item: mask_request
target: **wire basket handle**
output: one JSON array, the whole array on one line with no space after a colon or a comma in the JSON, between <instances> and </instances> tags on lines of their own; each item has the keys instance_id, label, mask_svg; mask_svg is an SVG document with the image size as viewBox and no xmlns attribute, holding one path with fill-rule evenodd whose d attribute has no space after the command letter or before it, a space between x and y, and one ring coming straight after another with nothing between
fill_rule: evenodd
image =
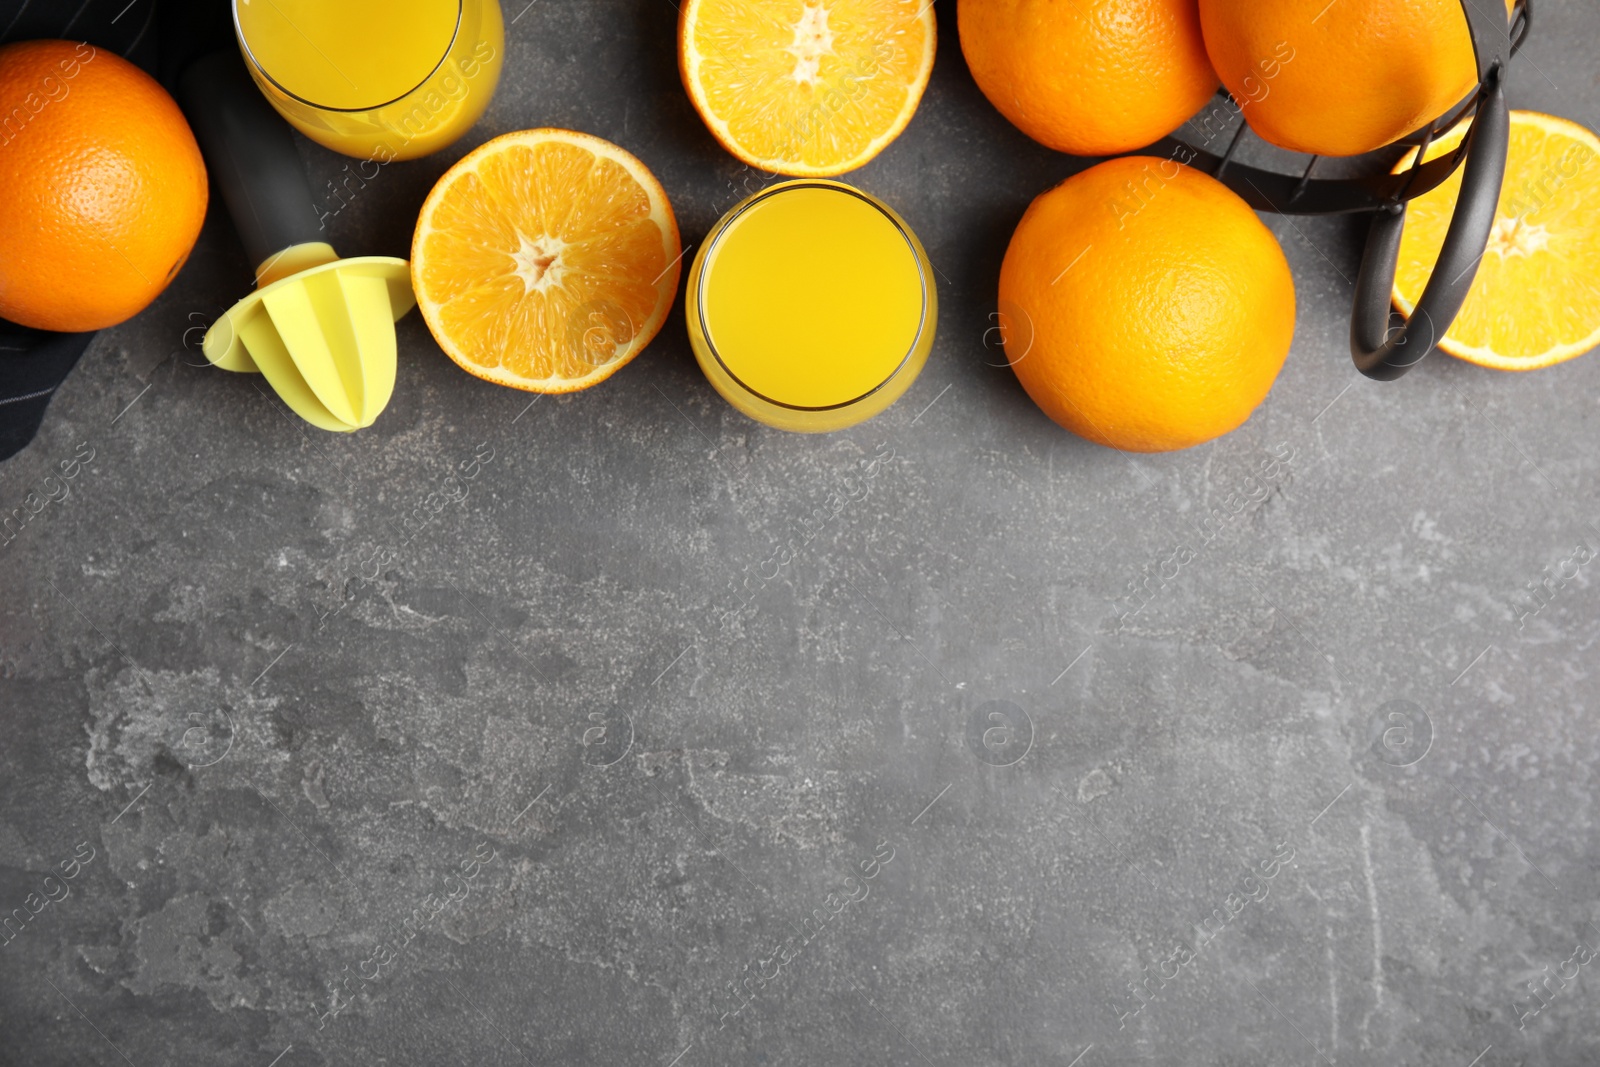
<instances>
[{"instance_id":1,"label":"wire basket handle","mask_svg":"<svg viewBox=\"0 0 1600 1067\"><path fill-rule=\"evenodd\" d=\"M1432 352L1457 316L1471 288L1492 230L1505 173L1509 139L1509 112L1503 80L1514 42L1520 44L1532 23L1528 0L1521 0L1513 26L1499 20L1499 0L1462 0L1474 47L1480 85L1473 123L1460 149L1466 158L1456 208L1434 269L1409 320L1392 325L1391 297L1406 212L1405 200L1398 198L1379 209L1371 225L1355 292L1351 332L1352 355L1357 368L1370 379L1394 381ZM1422 165L1427 139L1419 146L1413 170Z\"/></svg>"}]
</instances>

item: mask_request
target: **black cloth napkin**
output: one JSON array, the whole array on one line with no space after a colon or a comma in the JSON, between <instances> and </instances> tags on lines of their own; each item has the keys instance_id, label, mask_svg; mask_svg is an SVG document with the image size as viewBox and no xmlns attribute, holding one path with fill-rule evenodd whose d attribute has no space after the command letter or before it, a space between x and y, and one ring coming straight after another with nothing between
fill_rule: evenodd
<instances>
[{"instance_id":1,"label":"black cloth napkin","mask_svg":"<svg viewBox=\"0 0 1600 1067\"><path fill-rule=\"evenodd\" d=\"M44 38L80 40L119 54L160 79L170 90L191 59L232 42L230 0L0 0L0 44ZM31 329L0 319L0 462L17 453L33 439L45 415L49 401L93 340L95 333L61 334Z\"/></svg>"}]
</instances>

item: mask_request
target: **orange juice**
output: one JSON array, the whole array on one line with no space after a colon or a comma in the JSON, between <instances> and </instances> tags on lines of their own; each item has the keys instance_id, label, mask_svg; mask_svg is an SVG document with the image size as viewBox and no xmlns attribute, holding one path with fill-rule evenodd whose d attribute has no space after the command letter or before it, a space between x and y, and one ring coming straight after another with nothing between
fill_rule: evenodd
<instances>
[{"instance_id":1,"label":"orange juice","mask_svg":"<svg viewBox=\"0 0 1600 1067\"><path fill-rule=\"evenodd\" d=\"M925 364L934 336L938 305L931 266L916 236L891 208L869 195L840 182L806 179L780 183L751 196L724 216L704 242L690 272L687 313L691 342L700 366L718 392L743 414L776 428L807 433L842 429L878 414L902 395Z\"/></svg>"},{"instance_id":2,"label":"orange juice","mask_svg":"<svg viewBox=\"0 0 1600 1067\"><path fill-rule=\"evenodd\" d=\"M483 113L496 87L503 61L504 27L498 0L233 0L236 30L254 79L278 111L306 136L338 152L380 162L414 158L442 149L463 135Z\"/></svg>"}]
</instances>

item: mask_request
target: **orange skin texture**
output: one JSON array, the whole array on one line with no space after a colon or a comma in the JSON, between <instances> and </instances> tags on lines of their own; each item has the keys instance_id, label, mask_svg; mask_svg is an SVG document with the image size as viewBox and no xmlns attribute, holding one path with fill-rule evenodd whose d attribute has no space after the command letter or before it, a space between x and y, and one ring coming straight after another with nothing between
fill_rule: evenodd
<instances>
[{"instance_id":1,"label":"orange skin texture","mask_svg":"<svg viewBox=\"0 0 1600 1067\"><path fill-rule=\"evenodd\" d=\"M1245 421L1270 391L1291 346L1296 309L1293 279L1277 240L1243 201L1219 182L1170 158L1124 157L1095 165L1035 199L1016 229L1002 265L999 289L1000 323L1007 356L1027 394L1053 421L1091 441L1129 452L1159 452L1191 447L1233 430Z\"/></svg>"},{"instance_id":2,"label":"orange skin texture","mask_svg":"<svg viewBox=\"0 0 1600 1067\"><path fill-rule=\"evenodd\" d=\"M1459 0L1338 0L1330 6L1327 0L1199 0L1205 44L1217 74L1237 101L1252 129L1267 142L1292 151L1334 156L1349 156L1376 150L1430 123L1464 99L1477 85L1476 69L1468 26Z\"/></svg>"},{"instance_id":3,"label":"orange skin texture","mask_svg":"<svg viewBox=\"0 0 1600 1067\"><path fill-rule=\"evenodd\" d=\"M31 41L0 47L0 186L7 194L0 198L0 316L37 329L83 333L119 324L147 307L178 273L199 235L208 202L207 176L200 150L178 105L154 79L113 53L66 41Z\"/></svg>"},{"instance_id":4,"label":"orange skin texture","mask_svg":"<svg viewBox=\"0 0 1600 1067\"><path fill-rule=\"evenodd\" d=\"M1023 132L1052 149L1084 156L1115 155L1146 146L1169 134L1200 109L1220 84L1205 52L1196 0L959 0L958 25L962 48L975 81L993 105Z\"/></svg>"}]
</instances>

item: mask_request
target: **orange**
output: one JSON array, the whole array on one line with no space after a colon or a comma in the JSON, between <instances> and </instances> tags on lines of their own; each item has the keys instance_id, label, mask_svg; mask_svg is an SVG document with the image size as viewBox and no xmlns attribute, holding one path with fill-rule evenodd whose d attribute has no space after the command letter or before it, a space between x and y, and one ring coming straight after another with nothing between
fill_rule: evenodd
<instances>
[{"instance_id":1,"label":"orange","mask_svg":"<svg viewBox=\"0 0 1600 1067\"><path fill-rule=\"evenodd\" d=\"M1478 80L1469 30L1460 0L1224 0L1198 0L1205 41L1212 63L1253 129L1263 139L1287 150L1344 157L1375 150L1434 121L1472 92ZM1508 16L1515 0L1506 0Z\"/></svg>"},{"instance_id":2,"label":"orange","mask_svg":"<svg viewBox=\"0 0 1600 1067\"><path fill-rule=\"evenodd\" d=\"M1600 137L1567 120L1531 111L1512 111L1507 169L1490 237L1465 304L1439 344L1444 351L1473 363L1503 370L1529 370L1571 359L1600 345ZM1430 277L1455 208L1462 178L1460 169L1441 186L1409 202L1393 291L1394 304L1409 317ZM1470 125L1463 123L1434 142L1428 152L1429 159L1457 147ZM1395 170L1407 168L1416 155L1413 149Z\"/></svg>"},{"instance_id":3,"label":"orange","mask_svg":"<svg viewBox=\"0 0 1600 1067\"><path fill-rule=\"evenodd\" d=\"M1143 147L1169 134L1200 109L1219 85L1205 52L1195 0L959 0L958 21L962 49L979 88L997 109L1029 136L1053 149L1086 156L1113 155Z\"/></svg>"},{"instance_id":4,"label":"orange","mask_svg":"<svg viewBox=\"0 0 1600 1067\"><path fill-rule=\"evenodd\" d=\"M37 329L83 333L118 324L146 308L175 277L198 238L208 203L207 176L199 149L178 106L152 77L116 55L85 44L62 41L32 41L0 47L0 235L0 316Z\"/></svg>"},{"instance_id":5,"label":"orange","mask_svg":"<svg viewBox=\"0 0 1600 1067\"><path fill-rule=\"evenodd\" d=\"M1095 165L1035 199L1018 225L1002 263L999 290L1000 325L1007 358L1028 395L1057 423L1094 442L1126 451L1155 452L1185 448L1213 439L1241 425L1268 394L1289 350L1295 322L1295 294L1289 267L1275 238L1240 197L1212 178L1167 158L1125 157Z\"/></svg>"},{"instance_id":6,"label":"orange","mask_svg":"<svg viewBox=\"0 0 1600 1067\"><path fill-rule=\"evenodd\" d=\"M665 192L646 166L624 149L591 135L560 129L538 129L505 134L470 152L442 177L422 206L412 248L412 279L420 311L441 348L464 369L486 380L535 392L561 393L584 389L609 377L643 350L660 330L675 296L681 265L680 234Z\"/></svg>"},{"instance_id":7,"label":"orange","mask_svg":"<svg viewBox=\"0 0 1600 1067\"><path fill-rule=\"evenodd\" d=\"M930 76L935 52L935 23L932 0L683 0L678 45L681 77L692 102L716 139L742 162L769 172L808 177L839 175L868 163L902 132L914 114Z\"/></svg>"}]
</instances>

